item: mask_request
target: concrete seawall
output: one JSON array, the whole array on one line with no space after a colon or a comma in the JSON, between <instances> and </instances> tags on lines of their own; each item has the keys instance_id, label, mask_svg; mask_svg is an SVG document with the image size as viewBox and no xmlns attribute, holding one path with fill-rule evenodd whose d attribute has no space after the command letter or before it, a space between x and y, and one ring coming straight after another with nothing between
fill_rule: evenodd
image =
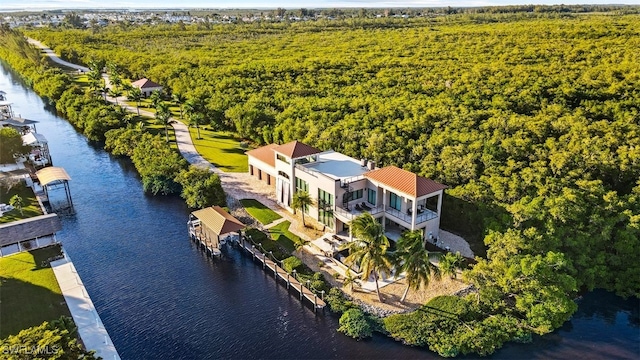
<instances>
[{"instance_id":1,"label":"concrete seawall","mask_svg":"<svg viewBox=\"0 0 640 360\"><path fill-rule=\"evenodd\" d=\"M78 332L85 346L89 350L95 350L97 355L106 360L119 360L120 357L85 288L72 262L67 253L63 250L64 258L51 262L51 266L57 279L66 302L74 321L78 328Z\"/></svg>"}]
</instances>

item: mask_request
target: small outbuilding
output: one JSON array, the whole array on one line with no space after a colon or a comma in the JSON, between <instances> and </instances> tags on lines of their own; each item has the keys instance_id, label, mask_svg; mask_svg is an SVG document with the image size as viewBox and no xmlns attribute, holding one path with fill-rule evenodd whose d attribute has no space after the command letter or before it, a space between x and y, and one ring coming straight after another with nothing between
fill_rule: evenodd
<instances>
[{"instance_id":1,"label":"small outbuilding","mask_svg":"<svg viewBox=\"0 0 640 360\"><path fill-rule=\"evenodd\" d=\"M142 79L136 81L131 84L134 87L136 87L140 89L144 97L148 97L155 91L162 91L163 87L163 86L152 81L146 78L142 78Z\"/></svg>"},{"instance_id":2,"label":"small outbuilding","mask_svg":"<svg viewBox=\"0 0 640 360\"><path fill-rule=\"evenodd\" d=\"M188 223L190 236L193 240L198 242L208 251L214 255L220 255L221 236L231 233L238 233L246 226L241 222L219 206L213 206L192 212Z\"/></svg>"}]
</instances>

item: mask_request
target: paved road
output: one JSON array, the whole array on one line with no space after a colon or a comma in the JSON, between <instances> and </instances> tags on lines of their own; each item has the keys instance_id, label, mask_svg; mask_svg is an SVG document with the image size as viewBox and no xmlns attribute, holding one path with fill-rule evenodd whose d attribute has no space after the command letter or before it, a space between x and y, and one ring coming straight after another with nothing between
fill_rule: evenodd
<instances>
[{"instance_id":1,"label":"paved road","mask_svg":"<svg viewBox=\"0 0 640 360\"><path fill-rule=\"evenodd\" d=\"M29 43L38 47L53 61L61 65L74 69L84 72L89 72L90 70L89 68L85 67L65 61L60 58L49 48L40 42L36 40L31 38L26 38Z\"/></svg>"}]
</instances>

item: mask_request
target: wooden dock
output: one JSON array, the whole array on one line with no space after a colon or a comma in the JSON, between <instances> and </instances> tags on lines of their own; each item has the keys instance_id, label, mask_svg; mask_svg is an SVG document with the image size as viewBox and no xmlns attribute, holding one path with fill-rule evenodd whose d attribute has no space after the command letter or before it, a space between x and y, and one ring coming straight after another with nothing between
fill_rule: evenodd
<instances>
[{"instance_id":1,"label":"wooden dock","mask_svg":"<svg viewBox=\"0 0 640 360\"><path fill-rule=\"evenodd\" d=\"M242 249L246 251L254 260L258 260L262 265L264 270L273 272L277 283L279 278L285 282L288 289L292 289L298 293L301 301L307 300L314 306L314 312L319 309L324 311L326 305L325 301L305 286L293 276L288 273L265 254L256 249L252 244L245 240L241 235L238 243Z\"/></svg>"}]
</instances>

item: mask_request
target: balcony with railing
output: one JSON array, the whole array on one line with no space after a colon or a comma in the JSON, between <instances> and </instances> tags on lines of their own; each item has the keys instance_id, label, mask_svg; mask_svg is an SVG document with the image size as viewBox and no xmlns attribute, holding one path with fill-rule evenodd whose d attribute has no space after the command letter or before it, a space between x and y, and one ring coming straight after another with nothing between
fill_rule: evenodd
<instances>
[{"instance_id":1,"label":"balcony with railing","mask_svg":"<svg viewBox=\"0 0 640 360\"><path fill-rule=\"evenodd\" d=\"M410 210L405 213L388 206L384 209L386 214L391 216L408 224L412 224L412 215ZM437 213L431 210L425 208L423 209L418 209L415 221L415 225L418 225L427 221L437 218Z\"/></svg>"},{"instance_id":2,"label":"balcony with railing","mask_svg":"<svg viewBox=\"0 0 640 360\"><path fill-rule=\"evenodd\" d=\"M369 204L363 202L362 204L352 205L348 209L343 207L337 206L335 208L334 213L340 216L347 221L351 221L356 217L366 212L367 212L373 215L377 214L383 211L383 207L381 206L376 207Z\"/></svg>"},{"instance_id":3,"label":"balcony with railing","mask_svg":"<svg viewBox=\"0 0 640 360\"><path fill-rule=\"evenodd\" d=\"M341 188L345 189L349 187L350 184L364 179L364 177L363 175L359 175L357 176L353 176L345 178L340 179L340 184Z\"/></svg>"}]
</instances>

